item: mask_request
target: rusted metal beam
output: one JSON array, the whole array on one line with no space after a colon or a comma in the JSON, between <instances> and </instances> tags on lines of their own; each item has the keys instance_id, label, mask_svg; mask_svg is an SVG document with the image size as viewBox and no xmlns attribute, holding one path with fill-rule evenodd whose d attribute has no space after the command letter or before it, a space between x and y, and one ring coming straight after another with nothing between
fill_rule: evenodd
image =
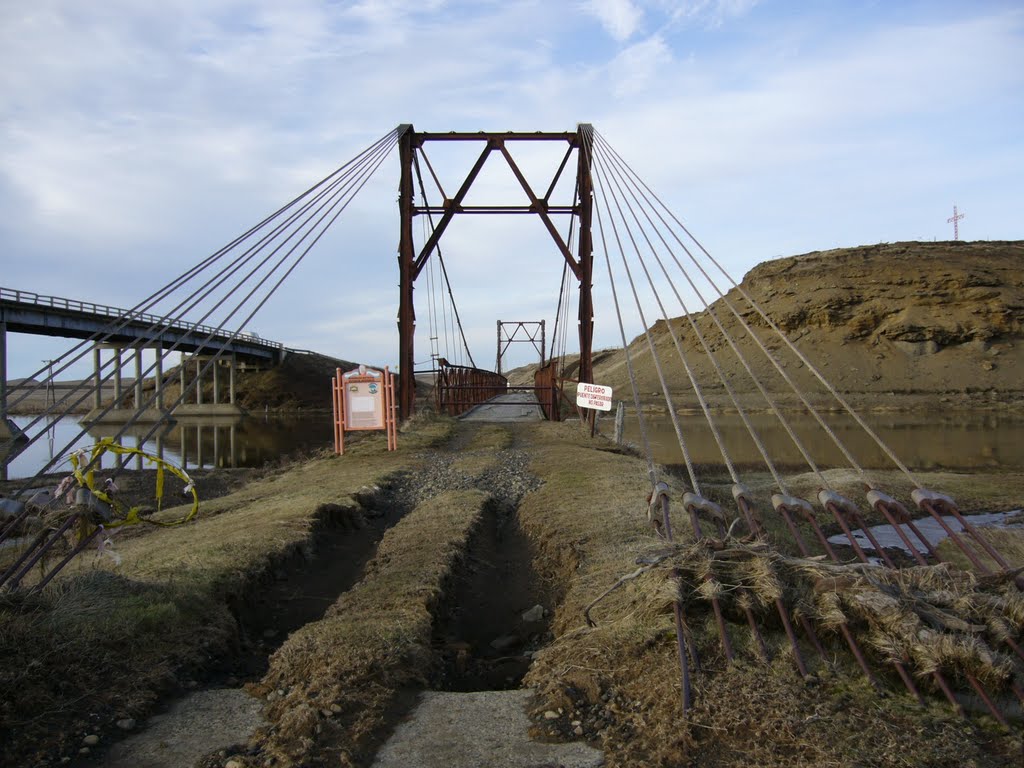
<instances>
[{"instance_id":1,"label":"rusted metal beam","mask_svg":"<svg viewBox=\"0 0 1024 768\"><path fill-rule=\"evenodd\" d=\"M537 214L537 210L534 206L494 205L479 205L475 206L458 206L453 213L466 214L497 214L501 215L508 214ZM437 205L415 206L413 210L414 214L445 214L454 206L441 204ZM566 215L576 213L576 208L570 205L556 206L546 205L543 210L548 214Z\"/></svg>"},{"instance_id":2,"label":"rusted metal beam","mask_svg":"<svg viewBox=\"0 0 1024 768\"><path fill-rule=\"evenodd\" d=\"M540 217L580 285L579 310L580 359L579 381L592 381L593 302L592 297L593 249L591 232L593 187L591 177L592 127L581 123L575 132L474 132L416 133L410 124L401 126L399 140L401 167L399 203L401 218L399 253L400 276L399 329L400 385L399 402L401 418L411 416L415 406L413 339L415 324L413 284L434 251L455 214L534 214ZM430 162L426 160L430 173L444 200L442 205L414 204L413 175L418 151L426 157L423 145L433 141L477 141L486 144L453 198L447 198ZM530 205L482 205L464 206L463 202L491 152L499 149L529 198ZM563 141L567 143L566 151L543 198L538 197L503 144L508 141ZM578 152L576 199L572 205L550 205L549 201L574 151ZM579 235L578 254L573 254L552 221L551 215L579 215ZM419 252L415 254L412 236L412 220L417 214L439 214L439 220ZM561 388L556 385L552 389L549 418L558 410Z\"/></svg>"},{"instance_id":3,"label":"rusted metal beam","mask_svg":"<svg viewBox=\"0 0 1024 768\"><path fill-rule=\"evenodd\" d=\"M566 152L543 198L546 204L549 201L554 189L564 170L573 152L576 147L576 143L571 143ZM552 212L552 207L549 206L547 211Z\"/></svg>"},{"instance_id":4,"label":"rusted metal beam","mask_svg":"<svg viewBox=\"0 0 1024 768\"><path fill-rule=\"evenodd\" d=\"M415 319L413 291L416 274L414 259L413 224L413 147L414 133L410 125L400 138L399 147L401 170L399 193L400 227L399 254L400 291L398 320L399 340L399 418L405 420L413 414L415 407L414 349Z\"/></svg>"},{"instance_id":5,"label":"rusted metal beam","mask_svg":"<svg viewBox=\"0 0 1024 768\"><path fill-rule=\"evenodd\" d=\"M430 141L489 141L493 139L504 141L543 141L562 140L572 143L576 138L576 132L488 132L484 131L474 132L464 132L452 131L450 132L420 132L416 134L417 142L421 144Z\"/></svg>"},{"instance_id":6,"label":"rusted metal beam","mask_svg":"<svg viewBox=\"0 0 1024 768\"><path fill-rule=\"evenodd\" d=\"M575 273L579 281L579 303L578 324L580 354L579 373L579 382L593 383L592 347L593 335L593 312L592 289L593 259L592 234L592 214L593 190L591 173L592 153L592 127L587 124L581 124L578 128L578 139L579 143L577 181L580 215L578 255L579 271Z\"/></svg>"}]
</instances>

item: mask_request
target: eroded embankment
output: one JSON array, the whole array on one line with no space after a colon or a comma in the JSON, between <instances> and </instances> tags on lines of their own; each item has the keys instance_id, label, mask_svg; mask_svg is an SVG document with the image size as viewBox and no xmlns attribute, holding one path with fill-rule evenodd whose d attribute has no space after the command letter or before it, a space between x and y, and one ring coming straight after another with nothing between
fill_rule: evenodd
<instances>
[{"instance_id":1,"label":"eroded embankment","mask_svg":"<svg viewBox=\"0 0 1024 768\"><path fill-rule=\"evenodd\" d=\"M261 761L271 758L278 764L293 765L304 760L314 751L323 759L333 752L331 764L353 764L365 760L392 708L399 705L399 692L426 685L425 673L430 669L433 615L465 551L466 542L481 519L488 496L477 489L442 493L422 503L385 535L363 579L332 606L324 618L295 631L272 658L269 671L255 691L270 701L266 712L271 724L257 739Z\"/></svg>"},{"instance_id":2,"label":"eroded embankment","mask_svg":"<svg viewBox=\"0 0 1024 768\"><path fill-rule=\"evenodd\" d=\"M58 634L33 634L52 625L51 613L39 612L32 633L18 635L28 645L40 636L47 650L36 667L25 652L17 681L54 681L61 672L73 714L27 721L32 734L56 722L79 743L89 712L104 711L109 724L120 712L115 696L150 696L136 711L145 713L157 688L148 677L158 670L174 684L187 668L177 660L188 654L195 670L226 648L235 624L225 606L261 573L263 587L315 534L310 517L321 503L340 503L362 485L409 468L399 492L414 510L388 531L361 578L321 618L295 631L273 656L268 672L254 691L263 697L271 726L236 758L245 766L367 764L391 723L408 705L406 694L444 683L443 645L453 638L469 646L465 667L500 670L498 658L478 658L507 628L512 606L475 643L457 636L472 630L474 611L502 580L485 575L501 559L482 556L508 539L497 535L514 518L528 543L505 563L536 569L543 606L552 611L549 638L534 633L508 657L532 656L525 682L539 691L537 727L548 738L586 739L603 748L612 766L869 765L1018 765L1020 741L992 727L987 718L956 719L935 695L923 709L900 691L891 674L879 674L889 695L880 698L862 679L837 635L825 636L827 664L801 639L812 673L805 682L796 674L783 632L769 621L763 626L772 661L759 660L742 616L726 611L737 661L725 662L710 609L695 595L685 604L688 628L702 665L695 675L694 706L685 722L679 714L678 663L670 608L673 588L664 571L644 575L613 593L591 613L598 626L586 627L582 608L636 567L636 556L661 544L646 524L647 467L644 462L585 436L571 424L539 424L519 427L461 426L441 449L406 436L400 456L364 453L301 466L212 503L199 524L125 543L123 575L85 573L68 584L86 584L97 577L117 582L115 598L97 605L101 615L129 625L96 621L95 612L85 612ZM54 659L83 621L90 629L62 666ZM769 479L750 483L758 508L768 510ZM709 483L704 492L726 504L730 485ZM961 497L1002 498L980 482ZM795 478L793 489L806 495L810 478ZM104 673L113 675L107 690L92 692ZM963 492L945 474L936 487ZM492 683L497 675L484 674L471 684ZM679 515L677 533L685 537L687 522ZM18 698L5 686L5 706ZM675 501L683 489L670 477ZM497 680L514 685L515 672ZM835 476L840 492L854 494ZM92 697L74 704L83 689Z\"/></svg>"},{"instance_id":3,"label":"eroded embankment","mask_svg":"<svg viewBox=\"0 0 1024 768\"><path fill-rule=\"evenodd\" d=\"M434 622L433 641L436 668L430 679L430 689L449 691L509 690L519 687L535 653L548 642L551 608L556 602L555 590L540 578L533 566L535 555L533 544L521 529L516 509L499 503L488 506L480 525L468 543L468 554Z\"/></svg>"},{"instance_id":4,"label":"eroded embankment","mask_svg":"<svg viewBox=\"0 0 1024 768\"><path fill-rule=\"evenodd\" d=\"M930 693L925 708L903 692L898 678L880 662L878 652L864 643L885 693L879 695L864 680L837 631L821 634L828 662L820 660L803 637L800 648L813 673L804 681L797 673L782 628L768 621L763 628L772 661L761 661L741 613L727 613L725 618L737 657L727 663L710 606L696 591L687 594L685 608L690 639L701 665L694 669L694 702L686 720L681 717L678 660L671 605L678 588L665 568L625 583L591 612L597 627L586 627L582 611L591 601L637 567L636 555L662 546L646 525L647 469L640 460L600 450L600 444L574 437L552 425L540 425L533 434L531 468L544 484L524 499L518 510L523 527L540 546L540 562L560 567L567 590L553 617L554 641L536 655L525 681L542 694L537 710L559 714L539 721L550 736L580 734L599 743L614 766L741 766L840 765L905 766L1018 765L1021 756L1019 735L1002 731L987 717L956 718L939 693ZM672 487L677 536L688 537L688 521L678 508L682 488ZM704 489L724 505L731 501L727 483ZM752 490L758 507L766 510L770 480Z\"/></svg>"},{"instance_id":5,"label":"eroded embankment","mask_svg":"<svg viewBox=\"0 0 1024 768\"><path fill-rule=\"evenodd\" d=\"M511 447L508 428L462 425L444 452L433 453L408 479L407 488L416 507L385 535L362 580L337 601L322 620L297 630L273 657L268 674L255 690L271 702L266 711L271 723L257 738L253 761L289 765L303 761L321 764L367 764L397 716L406 710L415 692L428 688L472 690L517 687L532 654L544 642L548 611L541 604L551 596L532 572L532 546L517 526L516 507L522 495L538 484L527 472L527 454Z\"/></svg>"},{"instance_id":6,"label":"eroded embankment","mask_svg":"<svg viewBox=\"0 0 1024 768\"><path fill-rule=\"evenodd\" d=\"M201 685L212 676L242 676L260 668L235 660L256 658L268 648L248 648L231 606L249 629L249 637L271 646L286 634L271 626L262 626L241 608L249 598L275 588L276 577L310 562L318 536L345 532L328 530L344 516L321 506L334 504L342 512L353 505L352 495L363 486L418 465L418 452L447 437L453 425L443 421L422 421L403 436L403 451L388 454L382 440L359 441L345 457L313 460L286 467L235 492L203 503L199 517L189 525L166 529L138 529L113 541L122 563L85 553L41 594L22 592L0 596L0 749L0 763L12 765L49 765L85 749L94 751L126 734L116 722L142 722L161 702ZM181 510L169 509L160 514L172 520ZM275 637L262 636L270 628Z\"/></svg>"}]
</instances>

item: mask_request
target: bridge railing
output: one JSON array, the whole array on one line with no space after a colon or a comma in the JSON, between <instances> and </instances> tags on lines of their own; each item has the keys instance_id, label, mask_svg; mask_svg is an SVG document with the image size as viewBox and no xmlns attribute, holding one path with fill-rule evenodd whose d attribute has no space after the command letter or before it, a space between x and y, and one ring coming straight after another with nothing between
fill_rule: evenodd
<instances>
[{"instance_id":1,"label":"bridge railing","mask_svg":"<svg viewBox=\"0 0 1024 768\"><path fill-rule=\"evenodd\" d=\"M39 294L34 292L0 287L0 301L6 301L88 314L114 319L127 318L134 322L163 325L169 325L174 328L192 332L223 337L230 337L232 332L211 326L183 321L173 321L169 323L167 317L129 310L95 303ZM237 335L236 340L279 350L285 347L282 343L260 338L254 334L243 332Z\"/></svg>"},{"instance_id":2,"label":"bridge railing","mask_svg":"<svg viewBox=\"0 0 1024 768\"><path fill-rule=\"evenodd\" d=\"M558 368L557 361L550 361L545 366L538 368L534 375L534 390L546 418L551 421L561 421L561 400L562 383L558 375Z\"/></svg>"},{"instance_id":3,"label":"bridge railing","mask_svg":"<svg viewBox=\"0 0 1024 768\"><path fill-rule=\"evenodd\" d=\"M454 416L458 416L470 409L508 390L508 380L503 376L494 372L469 367L452 365L442 358L439 362L437 372L436 401L437 412Z\"/></svg>"}]
</instances>

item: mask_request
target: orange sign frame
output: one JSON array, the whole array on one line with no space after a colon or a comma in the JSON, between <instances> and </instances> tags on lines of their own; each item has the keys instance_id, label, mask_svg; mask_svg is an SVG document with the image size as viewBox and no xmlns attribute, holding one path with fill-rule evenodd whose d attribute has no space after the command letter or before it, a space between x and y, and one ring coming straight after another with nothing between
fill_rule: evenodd
<instances>
[{"instance_id":1,"label":"orange sign frame","mask_svg":"<svg viewBox=\"0 0 1024 768\"><path fill-rule=\"evenodd\" d=\"M346 374L339 367L332 381L332 398L334 418L335 454L344 455L344 436L346 431L363 431L386 430L388 451L397 450L397 406L395 398L395 377L386 366L383 371L361 367Z\"/></svg>"}]
</instances>

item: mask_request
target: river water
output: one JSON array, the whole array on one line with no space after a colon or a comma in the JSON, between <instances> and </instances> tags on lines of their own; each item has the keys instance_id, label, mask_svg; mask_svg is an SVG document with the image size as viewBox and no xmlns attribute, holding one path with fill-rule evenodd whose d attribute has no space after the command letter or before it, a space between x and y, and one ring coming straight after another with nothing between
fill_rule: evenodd
<instances>
[{"instance_id":1,"label":"river water","mask_svg":"<svg viewBox=\"0 0 1024 768\"><path fill-rule=\"evenodd\" d=\"M1020 469L1024 470L1024 416L984 412L959 412L951 414L891 413L864 415L869 424L911 469ZM257 467L295 453L331 446L333 440L330 414L299 417L248 417L237 419L191 419L180 422L145 443L144 450L159 454L186 469L200 467ZM14 458L7 471L10 479L33 476L81 429L77 416L62 418L49 433ZM749 416L774 462L785 471L803 471L807 468L793 442L771 414L759 413ZM891 463L867 434L848 417L841 414L824 415L838 437L864 468L891 468ZM790 415L791 425L822 468L849 466L838 448L809 415ZM738 414L723 414L715 417L731 459L739 466L763 467L760 456ZM721 465L721 456L703 415L679 416L688 449L696 463ZM666 414L645 417L654 459L665 464L682 464L682 456L672 422ZM93 427L74 446L87 447L116 432L116 426ZM625 439L640 446L638 421L627 414ZM136 427L122 442L133 448L150 427ZM610 413L602 419L602 432L612 432ZM31 416L15 416L14 422L22 427L31 420ZM50 471L62 472L69 466L66 460Z\"/></svg>"},{"instance_id":2,"label":"river water","mask_svg":"<svg viewBox=\"0 0 1024 768\"><path fill-rule=\"evenodd\" d=\"M315 416L294 417L192 418L182 420L158 433L141 445L144 451L158 455L186 469L198 468L257 467L289 455L333 445L333 429L329 413ZM15 456L8 467L8 479L31 477L57 455L83 429L77 416L67 416L62 418L42 437ZM73 448L88 447L105 437L112 437L118 430L118 425L103 425L90 428L85 435L75 440ZM136 425L121 441L125 446L138 447L140 438L148 432L151 425ZM33 416L16 416L12 418L19 427L27 426ZM64 459L49 471L58 472L67 470L71 465ZM104 455L107 464L112 464L113 457Z\"/></svg>"},{"instance_id":3,"label":"river water","mask_svg":"<svg viewBox=\"0 0 1024 768\"><path fill-rule=\"evenodd\" d=\"M1024 469L1024 416L998 413L961 411L950 413L869 413L861 415L876 434L913 470L966 469ZM893 464L868 434L846 414L830 414L822 416L856 460L865 468L894 468ZM755 413L749 417L773 461L785 471L805 471L807 466L793 441L771 413ZM786 414L794 431L817 463L824 468L849 466L840 450L813 418L806 414ZM728 453L736 465L764 468L763 460L738 414L722 414L715 418ZM722 457L704 415L681 415L679 419L686 445L694 461L701 464L722 464ZM655 460L665 464L682 464L683 460L676 432L668 415L658 414L646 419L648 436ZM639 446L641 442L638 421L627 414L625 438ZM607 418L601 429L611 432L611 419Z\"/></svg>"}]
</instances>

